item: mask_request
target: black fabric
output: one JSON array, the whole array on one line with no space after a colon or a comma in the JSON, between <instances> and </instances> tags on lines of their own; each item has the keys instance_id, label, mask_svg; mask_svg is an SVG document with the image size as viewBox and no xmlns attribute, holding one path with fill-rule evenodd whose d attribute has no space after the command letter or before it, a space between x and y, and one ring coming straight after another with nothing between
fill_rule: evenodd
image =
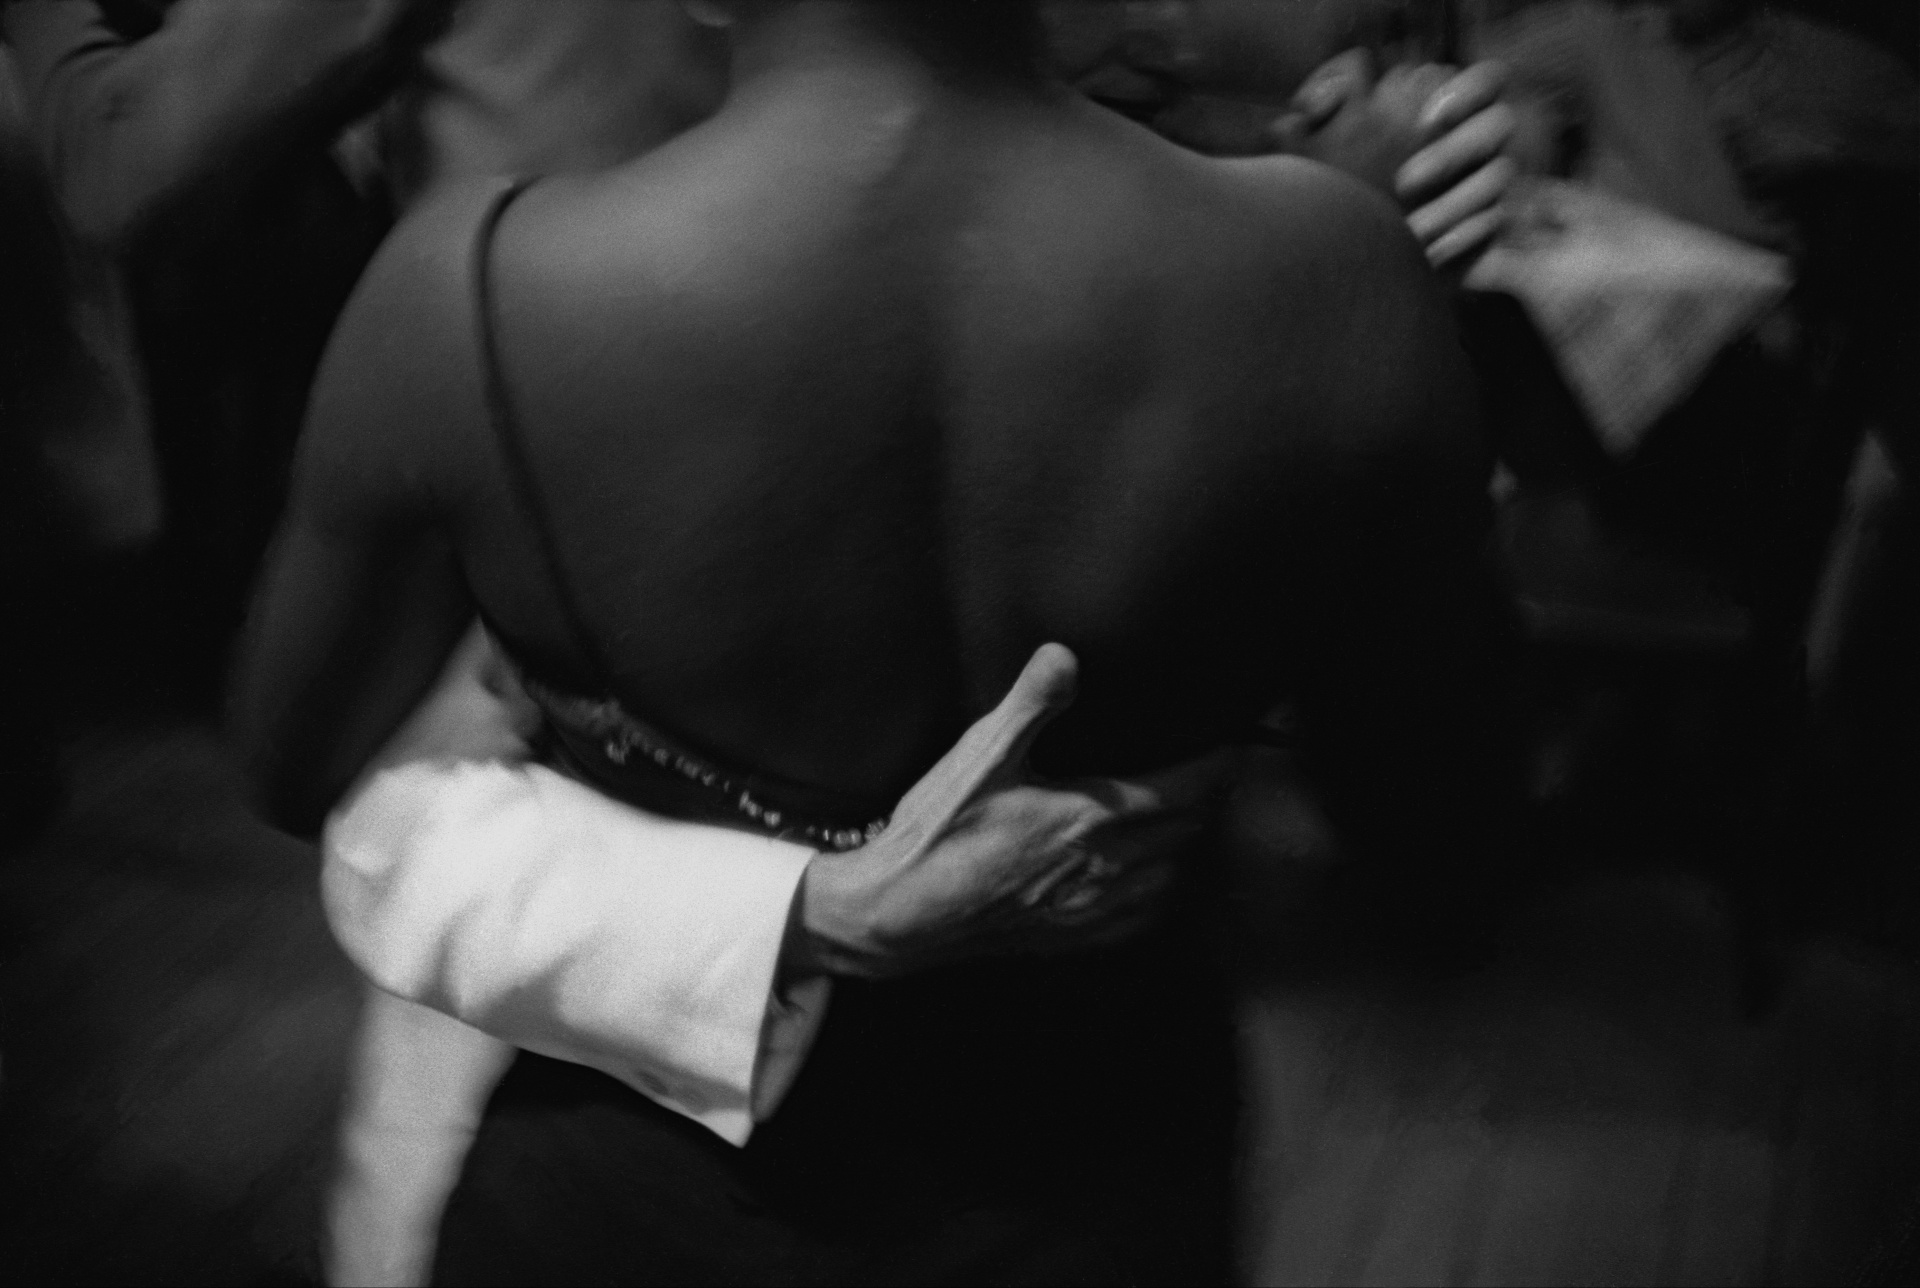
<instances>
[{"instance_id":1,"label":"black fabric","mask_svg":"<svg viewBox=\"0 0 1920 1288\"><path fill-rule=\"evenodd\" d=\"M493 1099L444 1221L434 1282L445 1284L570 1283L937 1284L1207 1283L1225 1281L1230 1141L1229 1051L1217 977L1199 963L1189 928L1123 951L1064 962L985 966L889 985L840 982L812 1057L783 1107L741 1151L593 1070L523 1054Z\"/></svg>"}]
</instances>

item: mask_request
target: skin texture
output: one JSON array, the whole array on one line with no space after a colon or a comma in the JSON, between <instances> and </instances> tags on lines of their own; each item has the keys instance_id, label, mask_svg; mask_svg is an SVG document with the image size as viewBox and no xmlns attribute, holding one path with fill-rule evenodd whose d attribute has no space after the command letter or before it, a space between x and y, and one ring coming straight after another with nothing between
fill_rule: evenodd
<instances>
[{"instance_id":1,"label":"skin texture","mask_svg":"<svg viewBox=\"0 0 1920 1288\"><path fill-rule=\"evenodd\" d=\"M1454 771L1469 759L1454 707L1474 691L1459 681L1485 653L1472 634L1485 476L1466 369L1419 251L1391 206L1322 167L1287 159L1221 163L1191 155L1067 93L1011 75L934 75L915 49L876 37L853 6L771 6L738 39L733 93L719 116L620 171L536 186L509 211L494 248L503 363L566 566L627 703L715 756L852 798L896 800L1010 684L1042 641L1064 641L1080 659L1079 698L1034 748L1043 770L1116 773L1181 761L1228 741L1286 692L1300 693L1361 841L1392 843L1382 797L1432 835L1469 810ZM564 627L532 534L512 502L480 399L469 260L484 193L465 190L419 211L384 249L343 321L317 389L289 516L253 623L235 709L239 733L280 816L309 822L419 700L478 603L525 662L591 688L591 669Z\"/></svg>"}]
</instances>

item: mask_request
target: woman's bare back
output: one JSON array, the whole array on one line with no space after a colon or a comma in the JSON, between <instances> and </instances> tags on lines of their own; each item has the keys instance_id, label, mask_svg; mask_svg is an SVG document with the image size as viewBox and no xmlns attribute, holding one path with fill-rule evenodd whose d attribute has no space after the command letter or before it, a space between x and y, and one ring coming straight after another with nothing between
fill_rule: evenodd
<instances>
[{"instance_id":1,"label":"woman's bare back","mask_svg":"<svg viewBox=\"0 0 1920 1288\"><path fill-rule=\"evenodd\" d=\"M898 794L1000 693L1037 643L1061 639L1082 656L1082 698L1050 741L1056 765L1108 770L1167 762L1219 741L1401 613L1476 539L1481 475L1463 366L1419 254L1391 211L1326 171L1298 162L1207 162L1055 90L961 93L920 76L879 74L784 81L739 93L717 119L610 176L535 184L507 208L486 255L501 380L546 518L533 521L516 498L483 392L473 251L492 192L457 193L403 227L348 311L315 403L304 488L352 511L412 512L449 535L476 601L523 663L574 688L600 687L724 761L867 799ZM540 548L542 522L593 640L586 650L570 629Z\"/></svg>"}]
</instances>

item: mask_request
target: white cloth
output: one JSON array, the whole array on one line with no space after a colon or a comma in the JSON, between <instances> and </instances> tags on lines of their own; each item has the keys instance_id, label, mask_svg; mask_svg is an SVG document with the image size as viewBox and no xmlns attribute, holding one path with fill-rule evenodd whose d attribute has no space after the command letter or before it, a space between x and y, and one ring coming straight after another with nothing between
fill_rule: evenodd
<instances>
[{"instance_id":1,"label":"white cloth","mask_svg":"<svg viewBox=\"0 0 1920 1288\"><path fill-rule=\"evenodd\" d=\"M765 836L665 819L619 803L542 766L430 761L378 773L326 830L323 893L330 923L347 954L375 986L451 1015L521 1048L597 1067L738 1145L746 1142L757 1110L769 1114L790 1081L825 994L824 980L800 986L791 1006L771 1006L776 963L799 880L813 851Z\"/></svg>"},{"instance_id":2,"label":"white cloth","mask_svg":"<svg viewBox=\"0 0 1920 1288\"><path fill-rule=\"evenodd\" d=\"M1657 420L1694 390L1716 357L1786 297L1793 280L1786 258L1599 190L1571 184L1544 181L1534 186L1508 233L1477 262L1466 280L1472 289L1507 292L1520 300L1547 341L1605 450L1617 460L1631 459Z\"/></svg>"},{"instance_id":3,"label":"white cloth","mask_svg":"<svg viewBox=\"0 0 1920 1288\"><path fill-rule=\"evenodd\" d=\"M597 1067L739 1146L778 1105L805 1058L830 994L826 979L804 981L777 995L774 974L796 891L812 850L762 836L664 819L615 802L542 766L426 760L377 771L329 823L324 840L323 896L334 935L372 984L356 1047L342 1138L342 1161L329 1206L328 1277L335 1284L425 1283L438 1225L488 1096L519 1047Z\"/></svg>"}]
</instances>

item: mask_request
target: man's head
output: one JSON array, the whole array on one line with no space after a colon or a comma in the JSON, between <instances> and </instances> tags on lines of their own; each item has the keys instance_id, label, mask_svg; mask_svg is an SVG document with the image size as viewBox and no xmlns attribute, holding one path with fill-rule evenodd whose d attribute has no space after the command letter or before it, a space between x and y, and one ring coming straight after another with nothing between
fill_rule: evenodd
<instances>
[{"instance_id":1,"label":"man's head","mask_svg":"<svg viewBox=\"0 0 1920 1288\"><path fill-rule=\"evenodd\" d=\"M1378 45L1428 22L1437 0L1044 0L1042 11L1054 63L1060 72L1096 97L1120 103L1157 95L1164 101L1189 93L1273 103L1285 102L1310 72L1339 52L1358 45Z\"/></svg>"}]
</instances>

